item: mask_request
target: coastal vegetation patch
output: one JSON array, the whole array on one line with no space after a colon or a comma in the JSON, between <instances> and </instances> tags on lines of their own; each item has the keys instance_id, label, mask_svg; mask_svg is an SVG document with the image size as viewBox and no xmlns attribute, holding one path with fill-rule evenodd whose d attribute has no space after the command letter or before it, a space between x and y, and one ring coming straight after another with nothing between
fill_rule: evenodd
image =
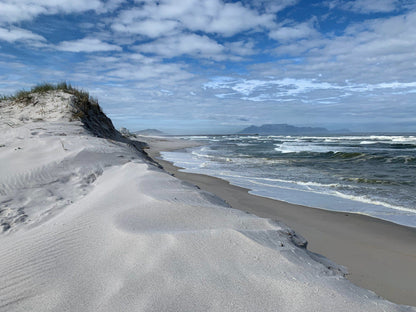
<instances>
[{"instance_id":1,"label":"coastal vegetation patch","mask_svg":"<svg viewBox=\"0 0 416 312\"><path fill-rule=\"evenodd\" d=\"M0 101L14 101L20 104L24 104L28 105L30 104L35 105L38 103L34 100L36 95L42 95L52 91L62 91L74 95L74 99L73 106L74 107L73 116L74 119L83 119L91 113L96 113L103 114L102 110L98 103L98 99L89 95L87 91L73 87L70 83L64 81L56 84L48 83L44 83L38 84L33 87L29 90L21 90L12 95L0 95Z\"/></svg>"}]
</instances>

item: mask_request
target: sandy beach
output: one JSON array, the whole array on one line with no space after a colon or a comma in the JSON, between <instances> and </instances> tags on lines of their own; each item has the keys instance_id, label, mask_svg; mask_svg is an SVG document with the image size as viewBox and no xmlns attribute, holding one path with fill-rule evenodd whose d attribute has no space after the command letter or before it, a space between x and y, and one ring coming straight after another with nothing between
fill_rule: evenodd
<instances>
[{"instance_id":1,"label":"sandy beach","mask_svg":"<svg viewBox=\"0 0 416 312\"><path fill-rule=\"evenodd\" d=\"M369 233L337 225L334 219L320 220L306 207L301 215L286 213L283 206L275 212L279 218L269 211L274 201L262 201L220 181L199 176L228 202L185 181L172 176L156 165L142 150L142 144L120 134L94 100L66 89L32 94L21 100L8 99L0 103L0 312L53 311L220 311L314 311L377 312L416 311L413 307L395 304L367 289L356 286L345 278L342 267L305 249L305 240L279 219L291 224L289 217L299 221L290 225L307 237L309 232L302 232L302 219L317 219L308 226L318 232L316 236L333 249L323 232L332 230L352 231L363 244L362 249L354 250L352 238L345 234L344 239L351 240L351 247L338 240L338 250L359 253L367 249L382 250L372 254L374 266L380 266L377 257L394 262L399 271L385 269L382 275L394 281L398 291L386 291L385 297L400 292L408 297L414 289L408 282L413 268L400 258L411 260L415 253L409 246L415 235L398 232L402 228L382 227L389 235L373 236L373 241L366 240L372 228L367 221L354 221L349 224L365 228ZM314 251L316 238L308 237ZM270 218L261 218L244 210L250 211ZM400 245L390 237L401 237ZM357 261L361 264L364 256L360 254ZM410 287L406 293L402 285Z\"/></svg>"},{"instance_id":2,"label":"sandy beach","mask_svg":"<svg viewBox=\"0 0 416 312\"><path fill-rule=\"evenodd\" d=\"M193 146L195 142L166 139L153 139L145 137L141 138L148 143L150 148L147 152L163 166L165 170L182 180L189 182L222 198L234 208L249 212L258 216L282 221L308 240L308 249L324 256L346 267L349 273L347 277L358 286L373 290L381 296L397 303L416 306L416 229L395 224L363 215L335 212L291 204L284 202L249 194L247 189L235 186L221 179L200 174L184 173L170 163L161 159L159 152L185 148Z\"/></svg>"}]
</instances>

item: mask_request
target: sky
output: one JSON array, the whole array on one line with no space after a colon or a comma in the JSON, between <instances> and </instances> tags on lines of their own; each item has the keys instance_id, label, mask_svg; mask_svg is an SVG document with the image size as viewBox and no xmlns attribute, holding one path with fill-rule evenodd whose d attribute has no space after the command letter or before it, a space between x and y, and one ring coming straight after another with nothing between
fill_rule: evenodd
<instances>
[{"instance_id":1,"label":"sky","mask_svg":"<svg viewBox=\"0 0 416 312\"><path fill-rule=\"evenodd\" d=\"M233 133L249 125L284 123L300 126L316 126L334 129L348 128L352 131L416 132L416 0L329 0L325 1L289 0L251 0L235 1L213 0L88 0L0 0L0 94L11 94L43 82L55 83L66 81L98 98L100 104L117 128L124 127L133 130L152 128L176 134Z\"/></svg>"}]
</instances>

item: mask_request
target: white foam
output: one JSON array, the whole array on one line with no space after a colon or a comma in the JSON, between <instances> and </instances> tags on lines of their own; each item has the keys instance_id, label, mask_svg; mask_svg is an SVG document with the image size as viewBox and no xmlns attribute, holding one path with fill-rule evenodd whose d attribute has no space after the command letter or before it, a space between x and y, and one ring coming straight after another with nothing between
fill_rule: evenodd
<instances>
[{"instance_id":1,"label":"white foam","mask_svg":"<svg viewBox=\"0 0 416 312\"><path fill-rule=\"evenodd\" d=\"M360 196L343 193L337 189L341 188L348 189L355 189L359 186L348 185L336 183L325 184L325 183L294 181L280 179L260 177L262 178L242 176L234 174L229 174L225 175L221 175L223 178L232 179L234 183L241 184L238 182L243 180L248 181L253 184L251 188L255 189L255 185L259 185L271 188L281 188L323 195L328 195L363 203L371 205L384 207L390 209L402 212L410 213L416 215L416 209L409 208L398 205L389 204L383 201L373 199L366 196ZM275 198L273 192L269 194L271 198ZM297 186L303 186L307 188L300 188ZM244 187L248 187L247 183ZM295 198L293 202L296 202Z\"/></svg>"},{"instance_id":2,"label":"white foam","mask_svg":"<svg viewBox=\"0 0 416 312\"><path fill-rule=\"evenodd\" d=\"M401 213L411 214L416 216L416 209L406 207L389 203L381 200L359 195L348 194L339 190L356 190L360 186L336 183L323 183L308 181L297 181L277 178L259 177L254 176L248 172L246 175L242 175L233 170L220 170L216 167L215 156L201 166L197 167L193 166L187 166L185 171L206 174L225 179L234 184L243 187L251 189L255 194L276 199L283 199L276 195L277 189L282 189L299 193L293 193L293 197L285 196L285 201L294 203L307 204L303 202L298 202L296 198L299 196L309 196L307 194L314 194L314 202L317 207L323 208L331 210L333 204L327 203L326 196L330 196L334 198L343 199L350 201L352 205L357 213L364 213L367 208L366 214L371 215L403 224L412 226L412 223L404 222L401 218L397 219ZM232 158L232 163L243 165L247 164L268 165L276 163L283 164L288 160L277 160L261 158ZM183 166L184 161L178 161L176 165ZM199 163L199 159L194 159L195 163ZM365 208L358 205L364 204ZM394 215L397 214L394 218L389 217ZM318 196L322 197L321 202ZM182 154L185 158L187 154ZM302 191L305 195L300 195ZM174 159L168 157L171 161Z\"/></svg>"},{"instance_id":3,"label":"white foam","mask_svg":"<svg viewBox=\"0 0 416 312\"><path fill-rule=\"evenodd\" d=\"M291 153L310 152L325 153L332 152L336 153L341 151L333 148L333 146L329 146L310 143L297 143L285 142L281 144L275 144L275 151L277 151L283 153Z\"/></svg>"}]
</instances>

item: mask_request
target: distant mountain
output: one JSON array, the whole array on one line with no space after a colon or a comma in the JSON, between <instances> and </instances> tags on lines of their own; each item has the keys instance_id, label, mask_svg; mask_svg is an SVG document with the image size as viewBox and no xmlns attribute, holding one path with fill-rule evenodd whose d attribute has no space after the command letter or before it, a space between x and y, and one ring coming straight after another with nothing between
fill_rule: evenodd
<instances>
[{"instance_id":1,"label":"distant mountain","mask_svg":"<svg viewBox=\"0 0 416 312\"><path fill-rule=\"evenodd\" d=\"M294 135L317 134L329 134L330 132L328 129L320 127L298 127L286 124L267 124L260 126L256 126L252 125L237 133L240 134L249 134L270 135Z\"/></svg>"},{"instance_id":2,"label":"distant mountain","mask_svg":"<svg viewBox=\"0 0 416 312\"><path fill-rule=\"evenodd\" d=\"M156 136L165 135L165 133L159 130L155 129L143 129L145 130L135 131L134 134L141 135Z\"/></svg>"}]
</instances>

